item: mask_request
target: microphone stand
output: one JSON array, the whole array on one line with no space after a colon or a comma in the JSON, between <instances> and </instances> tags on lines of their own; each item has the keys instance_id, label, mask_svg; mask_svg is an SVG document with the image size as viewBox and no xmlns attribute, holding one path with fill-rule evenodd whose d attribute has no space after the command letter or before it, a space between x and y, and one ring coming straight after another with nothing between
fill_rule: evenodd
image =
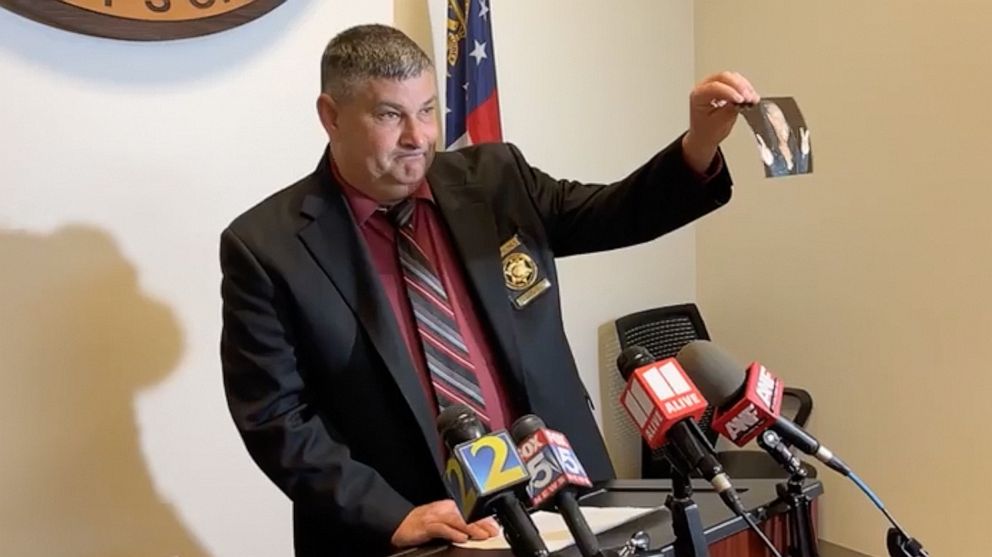
<instances>
[{"instance_id":1,"label":"microphone stand","mask_svg":"<svg viewBox=\"0 0 992 557\"><path fill-rule=\"evenodd\" d=\"M789 507L789 555L793 557L819 557L814 534L810 509L810 498L803 493L802 485L806 478L806 473L800 462L791 451L786 443L773 430L766 430L757 440L759 445L790 473L790 478L785 484L780 483L776 486L780 499L786 502ZM886 539L886 546L890 557L929 557L929 553L925 550L920 542L905 532L870 489L852 472L846 473L869 497L882 512L893 526L888 529Z\"/></svg>"},{"instance_id":2,"label":"microphone stand","mask_svg":"<svg viewBox=\"0 0 992 557\"><path fill-rule=\"evenodd\" d=\"M705 531L698 506L692 499L692 485L689 475L683 472L682 467L675 464L676 459L672 457L672 492L666 499L665 504L672 516L673 529L676 539L673 545L674 557L710 557L705 536ZM662 557L665 553L661 548L650 549L651 538L644 532L637 532L621 547L604 551L604 556L611 557L615 555L621 557Z\"/></svg>"},{"instance_id":3,"label":"microphone stand","mask_svg":"<svg viewBox=\"0 0 992 557\"><path fill-rule=\"evenodd\" d=\"M651 540L649 535L643 531L638 531L631 535L626 543L615 548L603 549L598 557L664 557L663 551L650 549Z\"/></svg>"},{"instance_id":4,"label":"microphone stand","mask_svg":"<svg viewBox=\"0 0 992 557\"><path fill-rule=\"evenodd\" d=\"M807 474L801 463L791 451L786 443L773 430L767 430L758 438L757 443L771 455L790 475L787 481L775 485L779 499L788 506L788 544L787 556L792 557L820 557L813 524L811 509L811 500L803 489Z\"/></svg>"},{"instance_id":5,"label":"microphone stand","mask_svg":"<svg viewBox=\"0 0 992 557\"><path fill-rule=\"evenodd\" d=\"M777 484L776 488L780 499L787 504L789 516L788 529L789 545L787 554L791 557L818 557L819 553L814 533L811 510L811 500L804 492L803 487L806 474L790 476L787 482Z\"/></svg>"},{"instance_id":6,"label":"microphone stand","mask_svg":"<svg viewBox=\"0 0 992 557\"><path fill-rule=\"evenodd\" d=\"M692 485L689 476L678 466L672 465L672 481L673 491L666 499L665 505L672 514L673 529L676 537L674 545L674 557L709 557L708 546L705 537L705 532L698 506L692 499Z\"/></svg>"},{"instance_id":7,"label":"microphone stand","mask_svg":"<svg viewBox=\"0 0 992 557\"><path fill-rule=\"evenodd\" d=\"M789 555L795 557L818 557L810 509L810 498L803 493L802 485L806 478L806 472L787 444L773 431L767 430L756 441L763 448L791 474L787 484L779 483L776 487L780 499L786 502L789 507L789 536L790 540ZM893 526L888 529L886 537L886 547L890 557L930 557L919 541L912 537L899 525L877 497L852 471L846 474L862 489L881 511Z\"/></svg>"},{"instance_id":8,"label":"microphone stand","mask_svg":"<svg viewBox=\"0 0 992 557\"><path fill-rule=\"evenodd\" d=\"M916 539L904 534L894 527L888 528L886 544L890 557L929 557L929 554Z\"/></svg>"}]
</instances>

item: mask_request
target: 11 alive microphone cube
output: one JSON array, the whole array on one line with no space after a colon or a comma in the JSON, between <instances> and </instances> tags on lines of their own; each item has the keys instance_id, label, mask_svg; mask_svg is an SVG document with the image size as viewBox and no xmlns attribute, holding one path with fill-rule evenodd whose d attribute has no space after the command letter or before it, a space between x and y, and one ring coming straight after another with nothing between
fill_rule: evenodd
<instances>
[{"instance_id":1,"label":"11 alive microphone cube","mask_svg":"<svg viewBox=\"0 0 992 557\"><path fill-rule=\"evenodd\" d=\"M699 420L707 409L707 402L685 373L680 364L673 357L639 367L631 373L621 397L621 403L638 427L643 437L651 449L656 449L664 445L668 431L675 423L687 418Z\"/></svg>"},{"instance_id":2,"label":"11 alive microphone cube","mask_svg":"<svg viewBox=\"0 0 992 557\"><path fill-rule=\"evenodd\" d=\"M737 445L744 446L763 431L772 426L780 415L784 388L784 384L761 364L754 362L748 368L742 397L732 406L722 411L719 407L715 410L711 424L712 428Z\"/></svg>"},{"instance_id":3,"label":"11 alive microphone cube","mask_svg":"<svg viewBox=\"0 0 992 557\"><path fill-rule=\"evenodd\" d=\"M444 481L466 520L471 522L487 515L484 502L488 496L517 488L524 491L529 482L530 476L508 431L500 430L460 444L452 448L444 476Z\"/></svg>"},{"instance_id":4,"label":"11 alive microphone cube","mask_svg":"<svg viewBox=\"0 0 992 557\"><path fill-rule=\"evenodd\" d=\"M528 490L533 506L538 508L566 486L592 487L591 482L566 438L562 433L542 427L518 445L518 450L526 465L531 478Z\"/></svg>"}]
</instances>

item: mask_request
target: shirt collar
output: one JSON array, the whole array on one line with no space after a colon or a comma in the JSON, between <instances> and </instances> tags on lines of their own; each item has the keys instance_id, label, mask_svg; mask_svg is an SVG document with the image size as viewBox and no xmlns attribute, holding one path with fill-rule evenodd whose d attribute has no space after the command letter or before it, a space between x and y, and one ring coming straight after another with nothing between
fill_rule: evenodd
<instances>
[{"instance_id":1,"label":"shirt collar","mask_svg":"<svg viewBox=\"0 0 992 557\"><path fill-rule=\"evenodd\" d=\"M370 217L380 208L381 204L353 186L344 179L335 162L331 160L331 170L335 179L341 186L342 191L350 207L358 226L364 226ZM416 199L420 199L435 203L434 198L428 183L425 177L409 197Z\"/></svg>"}]
</instances>

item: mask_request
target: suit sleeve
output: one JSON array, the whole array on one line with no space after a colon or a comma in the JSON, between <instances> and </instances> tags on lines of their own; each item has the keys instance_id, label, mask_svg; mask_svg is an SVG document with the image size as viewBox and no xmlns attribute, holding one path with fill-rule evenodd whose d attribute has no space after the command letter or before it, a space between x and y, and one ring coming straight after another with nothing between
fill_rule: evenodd
<instances>
[{"instance_id":1,"label":"suit sleeve","mask_svg":"<svg viewBox=\"0 0 992 557\"><path fill-rule=\"evenodd\" d=\"M371 539L387 542L413 505L388 485L375 470L351 458L348 448L308 402L308 392L298 368L295 353L296 341L284 314L286 307L279 289L247 245L229 228L221 236L223 319L221 350L225 388L231 413L252 458L273 482L296 503L360 531Z\"/></svg>"},{"instance_id":2,"label":"suit sleeve","mask_svg":"<svg viewBox=\"0 0 992 557\"><path fill-rule=\"evenodd\" d=\"M588 184L565 180L557 180L528 164L516 147L509 145L511 156L546 229L555 255L562 256L614 249L648 241L681 227L720 207L730 199L732 181L719 153L708 177L699 176L684 163L680 137L624 179L612 184Z\"/></svg>"}]
</instances>

